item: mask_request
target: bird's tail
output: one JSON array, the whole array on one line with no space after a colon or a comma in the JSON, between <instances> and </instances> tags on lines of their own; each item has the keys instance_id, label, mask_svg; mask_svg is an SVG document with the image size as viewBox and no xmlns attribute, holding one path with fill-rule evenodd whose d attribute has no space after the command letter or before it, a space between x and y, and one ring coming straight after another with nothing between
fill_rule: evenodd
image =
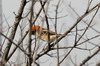
<instances>
[{"instance_id":1,"label":"bird's tail","mask_svg":"<svg viewBox=\"0 0 100 66\"><path fill-rule=\"evenodd\" d=\"M67 35L63 34L58 34L59 38L61 36L70 36L70 34Z\"/></svg>"}]
</instances>

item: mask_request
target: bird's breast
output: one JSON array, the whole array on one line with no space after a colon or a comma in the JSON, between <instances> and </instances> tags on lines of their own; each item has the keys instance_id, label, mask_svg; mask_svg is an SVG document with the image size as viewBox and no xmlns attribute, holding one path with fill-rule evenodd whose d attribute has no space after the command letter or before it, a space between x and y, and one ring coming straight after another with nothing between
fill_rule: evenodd
<instances>
[{"instance_id":1,"label":"bird's breast","mask_svg":"<svg viewBox=\"0 0 100 66\"><path fill-rule=\"evenodd\" d=\"M45 41L48 42L49 41L48 38L49 40L48 36L49 35L41 35L40 38ZM56 39L56 35L50 35L50 42L52 42Z\"/></svg>"}]
</instances>

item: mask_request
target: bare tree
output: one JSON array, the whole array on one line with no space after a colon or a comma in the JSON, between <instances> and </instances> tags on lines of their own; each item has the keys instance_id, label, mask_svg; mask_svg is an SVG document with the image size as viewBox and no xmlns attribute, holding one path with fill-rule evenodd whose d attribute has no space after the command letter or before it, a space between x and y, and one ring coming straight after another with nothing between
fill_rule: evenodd
<instances>
[{"instance_id":1,"label":"bare tree","mask_svg":"<svg viewBox=\"0 0 100 66\"><path fill-rule=\"evenodd\" d=\"M88 4L86 10L83 11L85 12L81 15L69 4L70 9L78 16L76 20L70 27L70 21L69 24L66 20L65 23L67 22L68 24L68 26L64 26L65 25L63 24L62 25L58 26L60 21L60 25L61 23L61 20L64 21L64 19L68 19L69 14L59 15L63 13L63 9L66 9L61 7L63 3L63 0L52 1L50 0L28 0L30 1L25 0L21 0L19 8L17 13L14 12L15 18L14 22L12 22L14 26L10 26L8 21L7 21L6 17L4 17L5 19L6 26L8 26L7 29L9 31L5 31L3 34L0 30L0 34L3 38L4 37L2 45L2 51L3 55L1 60L0 61L0 65L3 66L8 65L23 66L21 65L28 66L41 66L43 62L41 62L42 61L46 58L49 57L49 58L48 62L51 59L56 59L56 61L52 61L52 63L55 62L56 64L56 66L60 66L66 61L65 59L69 57L71 58L67 60L71 61L69 62L75 66L80 66L87 65L87 66L91 65L89 60L97 56L100 50L100 41L98 42L95 41L95 38L97 41L100 37L100 33L98 29L94 28L94 20L98 14L100 9L100 3L95 4L97 5L91 6L91 5L93 2L93 0L88 0ZM46 42L40 39L36 36L32 34L32 30L30 29L35 25L39 25L42 27L47 29L48 31L47 33L48 37L48 42ZM77 57L72 58L71 53L72 55L75 51L76 50L81 51L81 52L89 54L81 60L81 63L78 59L77 61ZM55 41L54 41L50 43L50 36L49 32L51 30L55 32L55 35L59 34L60 32L62 33L60 37L56 37ZM61 42L64 38L68 38L72 41L70 41L64 44L68 44L71 43L71 46L65 45L63 47L63 43L65 42ZM96 33L90 37L88 35L88 34L90 31L91 30ZM20 60L20 62L16 62L20 59L17 58L19 57L23 60ZM18 55L18 57L15 56L17 51L20 52L16 55ZM65 32L63 33L60 31L64 30ZM96 65L100 64L95 62ZM84 23L84 27L83 25L80 25ZM38 4L39 4L39 6L35 5ZM86 19L86 18L88 18L87 22ZM22 23L25 23L23 26ZM88 47L91 46L92 46L92 48ZM65 29L65 27L67 28L69 29ZM45 64L47 61L44 62ZM38 8L38 9L35 8L39 7ZM64 53L61 52L64 51ZM11 59L14 58L14 60ZM93 16L88 16L91 15ZM79 61L78 63L76 62ZM28 4L28 8L27 6ZM63 29L63 25L64 27ZM49 66L49 64L47 65ZM54 15L51 15L52 14ZM15 60L17 61L14 61Z\"/></svg>"}]
</instances>

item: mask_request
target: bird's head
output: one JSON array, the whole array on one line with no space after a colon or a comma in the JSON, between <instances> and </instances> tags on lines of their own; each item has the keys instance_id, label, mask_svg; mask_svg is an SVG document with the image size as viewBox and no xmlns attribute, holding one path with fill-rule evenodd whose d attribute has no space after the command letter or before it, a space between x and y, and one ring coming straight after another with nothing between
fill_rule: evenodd
<instances>
[{"instance_id":1,"label":"bird's head","mask_svg":"<svg viewBox=\"0 0 100 66\"><path fill-rule=\"evenodd\" d=\"M37 31L38 32L39 32L41 27L39 26L33 26L32 29L32 34L35 35Z\"/></svg>"}]
</instances>

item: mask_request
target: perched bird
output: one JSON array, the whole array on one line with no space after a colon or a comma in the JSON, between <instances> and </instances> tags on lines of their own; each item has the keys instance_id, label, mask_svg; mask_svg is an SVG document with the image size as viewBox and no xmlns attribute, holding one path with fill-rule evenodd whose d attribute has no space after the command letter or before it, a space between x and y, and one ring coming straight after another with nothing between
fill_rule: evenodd
<instances>
[{"instance_id":1,"label":"perched bird","mask_svg":"<svg viewBox=\"0 0 100 66\"><path fill-rule=\"evenodd\" d=\"M49 32L47 29L43 28L40 26L33 26L32 29L32 35L35 35L42 40L46 42L50 41L49 42L51 43L52 42L57 38L61 36L63 34L57 34L54 32L49 30ZM50 39L49 41L48 39L48 33L50 37Z\"/></svg>"}]
</instances>

